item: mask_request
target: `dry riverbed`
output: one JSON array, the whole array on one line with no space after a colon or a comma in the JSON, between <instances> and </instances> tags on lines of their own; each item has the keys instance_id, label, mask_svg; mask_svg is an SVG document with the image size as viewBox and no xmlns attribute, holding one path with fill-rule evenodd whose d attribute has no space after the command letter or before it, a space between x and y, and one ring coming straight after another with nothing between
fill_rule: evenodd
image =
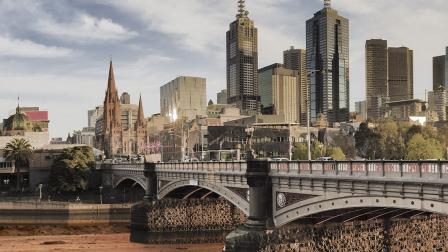
<instances>
[{"instance_id":1,"label":"dry riverbed","mask_svg":"<svg viewBox=\"0 0 448 252\"><path fill-rule=\"evenodd\" d=\"M62 252L136 252L145 251L164 252L187 251L207 252L222 251L223 244L179 245L153 245L137 244L129 242L129 233L122 233L120 234L65 235L39 236L4 236L0 237L0 251L5 252L49 252L53 251Z\"/></svg>"},{"instance_id":2,"label":"dry riverbed","mask_svg":"<svg viewBox=\"0 0 448 252\"><path fill-rule=\"evenodd\" d=\"M151 245L131 243L130 240L129 228L124 225L92 226L40 226L18 225L10 225L6 226L0 226L0 252L45 252L49 251L62 252L141 252L139 251L158 252L191 251L204 252L214 252L222 251L223 244L201 244L197 245L193 244L181 245Z\"/></svg>"}]
</instances>

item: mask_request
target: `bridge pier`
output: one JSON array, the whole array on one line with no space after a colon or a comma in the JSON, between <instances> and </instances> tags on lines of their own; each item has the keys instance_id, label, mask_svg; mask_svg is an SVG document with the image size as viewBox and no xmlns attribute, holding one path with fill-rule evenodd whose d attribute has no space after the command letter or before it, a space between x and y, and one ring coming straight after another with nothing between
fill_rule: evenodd
<instances>
[{"instance_id":1,"label":"bridge pier","mask_svg":"<svg viewBox=\"0 0 448 252\"><path fill-rule=\"evenodd\" d=\"M141 242L145 243L147 238L146 236L146 232L149 231L148 222L148 217L149 209L156 203L158 199L157 192L157 182L156 167L155 163L145 163L144 172L146 179L146 190L145 195L142 201L132 206L131 213L131 241L137 242Z\"/></svg>"},{"instance_id":2,"label":"bridge pier","mask_svg":"<svg viewBox=\"0 0 448 252\"><path fill-rule=\"evenodd\" d=\"M158 195L157 197L158 191L156 168L156 164L154 163L145 163L144 174L146 178L146 184L147 182L146 188L146 192L144 197L144 201L149 202L154 202L158 200Z\"/></svg>"},{"instance_id":3,"label":"bridge pier","mask_svg":"<svg viewBox=\"0 0 448 252\"><path fill-rule=\"evenodd\" d=\"M225 246L225 252L253 252L258 251L261 244L266 234L266 230L272 226L272 186L269 174L270 169L268 161L258 160L247 161L246 179L249 186L249 215L245 224L232 232L226 237Z\"/></svg>"}]
</instances>

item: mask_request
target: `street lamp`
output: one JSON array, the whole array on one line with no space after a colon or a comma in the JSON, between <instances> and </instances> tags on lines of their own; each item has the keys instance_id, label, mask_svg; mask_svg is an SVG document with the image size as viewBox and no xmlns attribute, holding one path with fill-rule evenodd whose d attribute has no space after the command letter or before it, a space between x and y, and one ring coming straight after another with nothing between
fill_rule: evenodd
<instances>
[{"instance_id":1,"label":"street lamp","mask_svg":"<svg viewBox=\"0 0 448 252\"><path fill-rule=\"evenodd\" d=\"M40 184L39 185L39 202L41 202L42 196L42 186L44 185Z\"/></svg>"},{"instance_id":2,"label":"street lamp","mask_svg":"<svg viewBox=\"0 0 448 252\"><path fill-rule=\"evenodd\" d=\"M99 187L100 197L100 204L103 204L102 189L104 188L101 186Z\"/></svg>"},{"instance_id":3,"label":"street lamp","mask_svg":"<svg viewBox=\"0 0 448 252\"><path fill-rule=\"evenodd\" d=\"M306 104L307 108L307 142L308 156L308 160L310 161L312 160L311 151L311 143L310 124L310 120L311 120L310 116L311 112L310 95L311 95L310 92L307 92ZM312 73L320 72L320 70L307 70L307 78L311 85L311 80L310 78ZM310 86L309 84L308 87Z\"/></svg>"}]
</instances>

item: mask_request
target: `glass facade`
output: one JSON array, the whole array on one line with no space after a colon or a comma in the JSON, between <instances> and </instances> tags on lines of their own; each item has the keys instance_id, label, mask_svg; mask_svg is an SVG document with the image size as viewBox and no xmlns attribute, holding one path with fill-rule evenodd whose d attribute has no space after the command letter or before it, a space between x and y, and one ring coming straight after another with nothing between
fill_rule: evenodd
<instances>
[{"instance_id":1,"label":"glass facade","mask_svg":"<svg viewBox=\"0 0 448 252\"><path fill-rule=\"evenodd\" d=\"M258 52L257 29L254 25L254 22L248 18L246 12L242 10L235 21L230 24L230 28L227 34L227 77L228 103L233 104L240 109L243 114L254 115L260 113L260 99L258 87Z\"/></svg>"},{"instance_id":2,"label":"glass facade","mask_svg":"<svg viewBox=\"0 0 448 252\"><path fill-rule=\"evenodd\" d=\"M388 95L388 49L387 40L377 39L366 40L365 53L366 79L366 91L367 113L367 118L372 119L383 118L385 110L384 110Z\"/></svg>"},{"instance_id":3,"label":"glass facade","mask_svg":"<svg viewBox=\"0 0 448 252\"><path fill-rule=\"evenodd\" d=\"M336 11L328 6L315 14L313 18L309 19L306 24L307 64L309 86L310 92L310 101L311 123L316 124L319 118L324 117L330 125L336 122L344 122L349 120L349 20L339 15Z\"/></svg>"}]
</instances>

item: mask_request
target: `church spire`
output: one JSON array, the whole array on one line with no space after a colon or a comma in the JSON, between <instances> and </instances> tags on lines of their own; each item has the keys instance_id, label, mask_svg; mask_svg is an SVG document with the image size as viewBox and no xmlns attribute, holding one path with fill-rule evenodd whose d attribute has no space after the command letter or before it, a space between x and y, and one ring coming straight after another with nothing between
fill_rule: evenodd
<instances>
[{"instance_id":1,"label":"church spire","mask_svg":"<svg viewBox=\"0 0 448 252\"><path fill-rule=\"evenodd\" d=\"M247 17L249 13L245 8L246 8L246 1L244 0L238 0L238 12L237 17L239 18L243 17Z\"/></svg>"},{"instance_id":2,"label":"church spire","mask_svg":"<svg viewBox=\"0 0 448 252\"><path fill-rule=\"evenodd\" d=\"M110 98L116 93L117 93L115 82L114 73L113 67L112 60L110 60L110 66L109 71L108 84L106 98L112 99Z\"/></svg>"},{"instance_id":3,"label":"church spire","mask_svg":"<svg viewBox=\"0 0 448 252\"><path fill-rule=\"evenodd\" d=\"M324 0L324 8L331 8L331 0Z\"/></svg>"},{"instance_id":4,"label":"church spire","mask_svg":"<svg viewBox=\"0 0 448 252\"><path fill-rule=\"evenodd\" d=\"M137 125L142 125L144 121L144 115L142 101L141 94L140 94L138 110L137 119Z\"/></svg>"},{"instance_id":5,"label":"church spire","mask_svg":"<svg viewBox=\"0 0 448 252\"><path fill-rule=\"evenodd\" d=\"M106 94L104 102L104 114L103 112L104 118L103 117L104 123L103 122L104 127L104 131L107 133L111 128L112 130L112 125L121 125L121 116L120 103L116 86L114 75L113 65L111 59L110 64L109 73Z\"/></svg>"}]
</instances>

